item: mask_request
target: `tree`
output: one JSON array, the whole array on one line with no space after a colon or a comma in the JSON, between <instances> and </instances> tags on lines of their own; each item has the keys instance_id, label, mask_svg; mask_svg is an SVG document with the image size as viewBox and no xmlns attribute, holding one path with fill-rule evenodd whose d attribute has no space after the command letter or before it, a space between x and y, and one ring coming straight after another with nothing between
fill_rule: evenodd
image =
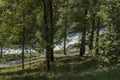
<instances>
[{"instance_id":1,"label":"tree","mask_svg":"<svg viewBox=\"0 0 120 80\"><path fill-rule=\"evenodd\" d=\"M68 12L69 6L69 2L70 1L66 0L66 16L65 14L66 18L66 19L64 27L64 55L66 55L66 46L67 36L67 32L69 27L68 23L69 25L68 18Z\"/></svg>"},{"instance_id":2,"label":"tree","mask_svg":"<svg viewBox=\"0 0 120 80\"><path fill-rule=\"evenodd\" d=\"M50 33L49 37L50 35L50 41L49 39L50 43L50 61L52 61L53 63L54 59L54 49L53 51L54 47L54 33L55 33L54 28L54 24L53 20L54 22L53 17L53 1L51 0L47 1L49 2L48 6L49 4L49 18L50 18L49 22L50 28L49 27L50 31L49 35Z\"/></svg>"},{"instance_id":3,"label":"tree","mask_svg":"<svg viewBox=\"0 0 120 80\"><path fill-rule=\"evenodd\" d=\"M35 11L37 6L38 8L38 2L22 0L16 1L7 0L9 1L6 1L6 6L7 6L5 10L5 14L6 13L4 18L5 20L6 25L10 27L9 30L11 32L9 37L8 37L10 42L13 44L17 45L21 45L22 51L22 69L24 69L24 61L25 45L28 45L26 44L30 41L28 40L32 40L32 38L36 37L34 36L36 32L35 33L36 25L36 13ZM30 29L32 34L29 34L29 33ZM7 14L9 15L6 15Z\"/></svg>"},{"instance_id":4,"label":"tree","mask_svg":"<svg viewBox=\"0 0 120 80\"><path fill-rule=\"evenodd\" d=\"M92 0L91 3L91 11L90 9L91 21L92 21L91 24L90 39L89 49L91 53L93 48L94 34L95 29L96 25L95 27L96 19L96 14L97 16L96 8L98 5L97 4L97 0Z\"/></svg>"},{"instance_id":5,"label":"tree","mask_svg":"<svg viewBox=\"0 0 120 80\"><path fill-rule=\"evenodd\" d=\"M87 26L86 24L88 24L88 21L86 17L87 17L88 11L89 1L87 0L83 1L85 0L82 1L83 7L83 13L84 11L83 16L84 16L83 20L84 20L83 26L82 29L83 27L82 32L82 37L80 51L80 56L83 56L85 53L86 40L86 36Z\"/></svg>"},{"instance_id":6,"label":"tree","mask_svg":"<svg viewBox=\"0 0 120 80\"><path fill-rule=\"evenodd\" d=\"M44 10L44 25L46 34L45 35L45 40L46 46L45 44L46 50L46 69L49 70L50 68L50 54L49 47L50 49L49 38L49 34L48 21L48 14L47 16L48 12L47 9L48 11L48 6L47 1L49 0L43 0Z\"/></svg>"},{"instance_id":7,"label":"tree","mask_svg":"<svg viewBox=\"0 0 120 80\"><path fill-rule=\"evenodd\" d=\"M120 12L119 10L120 8L119 1L117 0L111 1L113 0L108 1L106 0L102 3L104 8L103 10L104 12L105 17L104 15L105 19L104 17L104 25L107 26L107 30L105 35L104 42L105 44L101 46L105 47L106 56L105 54L105 56L111 60L109 61L113 61L114 63L117 62L120 55L119 56L120 49L120 45L119 47L120 41L120 34L119 36L120 32L120 27L119 29L120 23L119 25L120 21L119 19L120 15L119 16ZM102 40L101 40L102 42L104 41Z\"/></svg>"},{"instance_id":8,"label":"tree","mask_svg":"<svg viewBox=\"0 0 120 80\"><path fill-rule=\"evenodd\" d=\"M97 20L97 24L96 37L96 54L100 53L99 52L99 36L100 24L100 18L98 16Z\"/></svg>"},{"instance_id":9,"label":"tree","mask_svg":"<svg viewBox=\"0 0 120 80\"><path fill-rule=\"evenodd\" d=\"M60 42L58 43L62 43L63 47L63 49L64 55L68 54L66 53L67 43L67 33L70 28L69 23L69 9L70 11L69 7L70 8L69 4L69 0L62 0L59 2L59 6L60 6L58 9L59 13L58 11L59 14L57 23L58 27L58 32L57 30L58 34L57 32L58 35L56 35L60 37L58 37Z\"/></svg>"}]
</instances>

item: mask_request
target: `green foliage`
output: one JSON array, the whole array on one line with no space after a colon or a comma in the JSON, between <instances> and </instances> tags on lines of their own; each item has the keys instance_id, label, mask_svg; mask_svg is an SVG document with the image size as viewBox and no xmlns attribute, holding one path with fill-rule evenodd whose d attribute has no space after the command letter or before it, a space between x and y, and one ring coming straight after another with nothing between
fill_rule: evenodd
<instances>
[{"instance_id":1,"label":"green foliage","mask_svg":"<svg viewBox=\"0 0 120 80\"><path fill-rule=\"evenodd\" d=\"M83 44L77 43L69 47L71 48L69 49L81 47L86 47L89 43L90 42L88 37L91 30L94 25L93 34L95 35L94 30L95 32L98 27L104 27L106 28L106 32L99 36L95 37L100 39L94 43L94 37L92 41L93 41L94 45L99 44L98 46L95 46L94 50L98 48L99 48L99 54L96 55L95 58L84 60L79 61L80 57L76 59L76 57L72 58L64 58L60 59L60 61L53 63L51 63L52 67L50 72L46 72L43 67L45 67L44 62L42 65L42 69L36 69L28 70L29 64L28 66L28 62L26 62L26 70L24 71L18 71L20 70L20 65L14 65L4 69L3 71L7 72L7 70L14 71L13 76L9 73L5 73L5 76L0 70L1 77L0 75L0 79L13 80L25 80L30 79L35 80L39 79L48 80L48 79L53 80L73 80L77 80L81 79L86 80L94 80L92 79L98 80L102 80L103 78L106 80L114 80L118 80L119 78L117 70L119 70L119 66L116 70L112 69L109 73L107 72L102 72L101 68L100 71L94 73L95 70L99 70L99 68L97 68L97 65L104 67L108 67L118 62L119 62L120 54L120 1L118 0L65 0L53 0L52 9L54 10L50 10L49 0L44 1L48 1L46 2L47 6L44 6L43 2L44 0L5 0L0 0L0 47L10 48L10 46L19 45L21 45L23 41L25 44L23 45L33 48L35 44L36 46L37 44L37 49L38 51L43 50L45 49L46 45L51 48L56 45L62 43L66 36L69 31L72 30L75 32L80 32L84 33L81 40ZM14 60L21 59L22 56L18 54L13 54L15 55L4 55L4 58L14 58ZM27 58L31 55L25 54L24 58ZM46 7L46 14L44 18L44 13L45 8L44 7ZM109 77L114 73L115 74L116 73L113 78ZM35 54L33 55L35 56L39 56L39 53ZM43 18L47 19L46 24ZM46 26L47 24L48 31L46 30ZM13 69L18 66L19 66L19 67L14 70ZM48 51L46 52L51 53L49 49ZM59 54L59 50L55 52L57 53L58 52ZM36 67L36 63L35 65L32 67ZM100 18L100 21L97 19ZM51 17L51 13L53 13L52 15ZM94 23L93 25L93 21L94 19ZM48 36L46 39L46 35ZM9 69L12 68L12 70ZM48 39L47 41L45 40ZM29 72L31 71L32 73ZM96 78L99 77L101 78ZM99 22L99 26L98 25Z\"/></svg>"}]
</instances>

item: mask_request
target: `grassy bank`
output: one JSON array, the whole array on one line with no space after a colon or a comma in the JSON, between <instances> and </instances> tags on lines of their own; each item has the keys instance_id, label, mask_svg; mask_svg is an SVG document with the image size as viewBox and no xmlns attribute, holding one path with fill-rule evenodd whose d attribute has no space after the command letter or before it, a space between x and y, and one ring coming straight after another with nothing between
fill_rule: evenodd
<instances>
[{"instance_id":1,"label":"grassy bank","mask_svg":"<svg viewBox=\"0 0 120 80\"><path fill-rule=\"evenodd\" d=\"M5 54L3 57L3 59L7 61L8 62L9 61L20 60L22 56L21 54ZM38 52L34 53L31 53L32 54L31 57L33 57L39 56L43 53L39 53ZM24 57L27 58L29 58L30 56L30 53L29 53L25 53Z\"/></svg>"},{"instance_id":2,"label":"grassy bank","mask_svg":"<svg viewBox=\"0 0 120 80\"><path fill-rule=\"evenodd\" d=\"M51 65L51 69L48 73L45 69L45 66L44 59L36 60L32 61L32 69L29 69L29 62L26 62L25 65L26 66L24 71L21 70L21 65L12 65L6 68L0 70L0 80L119 80L120 78L120 64L117 64L111 67L112 68L104 67L99 67L97 62L94 58L90 57L85 57L80 59L79 56L62 56L63 57L56 58L56 62L52 63Z\"/></svg>"}]
</instances>

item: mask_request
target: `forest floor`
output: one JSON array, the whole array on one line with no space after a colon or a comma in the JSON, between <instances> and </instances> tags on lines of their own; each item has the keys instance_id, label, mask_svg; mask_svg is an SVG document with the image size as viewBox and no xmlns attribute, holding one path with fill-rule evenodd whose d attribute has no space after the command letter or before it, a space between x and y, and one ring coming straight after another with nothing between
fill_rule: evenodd
<instances>
[{"instance_id":1,"label":"forest floor","mask_svg":"<svg viewBox=\"0 0 120 80\"><path fill-rule=\"evenodd\" d=\"M120 80L120 65L119 63L114 65L108 66L99 66L98 62L97 61L94 57L84 57L80 58L80 57L76 55L72 55L70 56L60 56L55 58L55 62L51 63L51 69L50 71L46 71L45 68L45 59L41 59L35 60L32 61L32 69L30 69L29 64L30 64L29 62L25 62L25 71L21 70L21 66L22 65L18 64L11 65L5 68L0 69L0 80Z\"/></svg>"}]
</instances>

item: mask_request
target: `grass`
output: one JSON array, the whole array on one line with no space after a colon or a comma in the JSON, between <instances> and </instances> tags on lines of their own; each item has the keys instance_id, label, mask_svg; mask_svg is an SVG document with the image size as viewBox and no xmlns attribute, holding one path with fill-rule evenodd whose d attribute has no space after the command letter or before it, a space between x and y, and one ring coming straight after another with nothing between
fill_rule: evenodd
<instances>
[{"instance_id":1,"label":"grass","mask_svg":"<svg viewBox=\"0 0 120 80\"><path fill-rule=\"evenodd\" d=\"M52 63L51 64L51 69L48 73L45 69L45 66L44 59L34 60L32 62L32 69L29 69L29 62L26 62L25 65L26 66L24 71L22 70L20 65L12 65L6 68L0 70L0 80L120 80L120 64L115 64L117 65L110 67L112 68L104 67L99 67L97 61L92 57L87 57L79 58L79 56L65 56L61 55L63 56L56 57L56 61Z\"/></svg>"},{"instance_id":2,"label":"grass","mask_svg":"<svg viewBox=\"0 0 120 80\"><path fill-rule=\"evenodd\" d=\"M21 64L15 64L11 65L5 68L0 69L0 73L7 73L20 71L22 68L21 69ZM37 65L41 62L45 60L43 59L39 59L37 60L33 60L31 61L31 65L34 69L36 66L39 67ZM25 69L30 69L30 62L25 62Z\"/></svg>"},{"instance_id":3,"label":"grass","mask_svg":"<svg viewBox=\"0 0 120 80\"><path fill-rule=\"evenodd\" d=\"M20 60L22 56L21 54L6 54L4 55L4 59L7 63L9 61ZM35 52L37 53L32 53L32 57L39 56L43 53L41 53ZM25 53L24 57L25 55L25 58L29 58L30 57L30 53Z\"/></svg>"}]
</instances>

